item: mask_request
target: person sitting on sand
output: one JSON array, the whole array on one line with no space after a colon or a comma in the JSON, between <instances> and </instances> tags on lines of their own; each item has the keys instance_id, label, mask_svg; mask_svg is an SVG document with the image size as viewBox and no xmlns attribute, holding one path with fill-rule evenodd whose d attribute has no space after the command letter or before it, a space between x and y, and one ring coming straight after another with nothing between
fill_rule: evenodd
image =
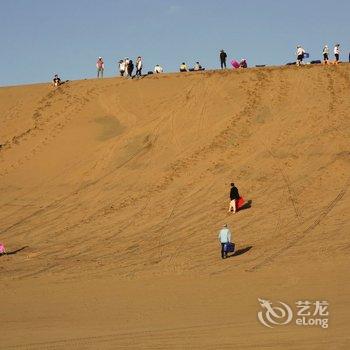
<instances>
[{"instance_id":1,"label":"person sitting on sand","mask_svg":"<svg viewBox=\"0 0 350 350\"><path fill-rule=\"evenodd\" d=\"M61 86L61 79L57 76L59 75L55 74L53 79L52 82L53 86L58 87L60 84Z\"/></svg>"},{"instance_id":2,"label":"person sitting on sand","mask_svg":"<svg viewBox=\"0 0 350 350\"><path fill-rule=\"evenodd\" d=\"M239 62L240 68L247 68L247 63L246 59L241 59L240 64Z\"/></svg>"},{"instance_id":3,"label":"person sitting on sand","mask_svg":"<svg viewBox=\"0 0 350 350\"><path fill-rule=\"evenodd\" d=\"M237 209L236 206L236 202L240 197L239 192L237 188L238 187L235 187L234 183L231 183L230 198L229 212L231 212L236 213Z\"/></svg>"},{"instance_id":4,"label":"person sitting on sand","mask_svg":"<svg viewBox=\"0 0 350 350\"><path fill-rule=\"evenodd\" d=\"M188 72L189 71L187 66L184 61L180 66L180 72Z\"/></svg>"},{"instance_id":5,"label":"person sitting on sand","mask_svg":"<svg viewBox=\"0 0 350 350\"><path fill-rule=\"evenodd\" d=\"M193 69L194 71L198 71L203 70L203 69L199 62L195 62L197 63L195 64Z\"/></svg>"},{"instance_id":6,"label":"person sitting on sand","mask_svg":"<svg viewBox=\"0 0 350 350\"><path fill-rule=\"evenodd\" d=\"M305 52L304 48L303 48L299 45L298 44L296 53L297 59L297 63L296 61L297 66L300 66L302 63L304 56Z\"/></svg>"},{"instance_id":7,"label":"person sitting on sand","mask_svg":"<svg viewBox=\"0 0 350 350\"><path fill-rule=\"evenodd\" d=\"M157 64L154 69L154 73L159 74L159 73L163 73L163 68L158 64Z\"/></svg>"},{"instance_id":8,"label":"person sitting on sand","mask_svg":"<svg viewBox=\"0 0 350 350\"><path fill-rule=\"evenodd\" d=\"M227 251L225 248L226 244L231 243L231 232L228 227L227 224L224 224L222 228L219 232L218 238L221 245L221 258L223 259L227 257Z\"/></svg>"}]
</instances>

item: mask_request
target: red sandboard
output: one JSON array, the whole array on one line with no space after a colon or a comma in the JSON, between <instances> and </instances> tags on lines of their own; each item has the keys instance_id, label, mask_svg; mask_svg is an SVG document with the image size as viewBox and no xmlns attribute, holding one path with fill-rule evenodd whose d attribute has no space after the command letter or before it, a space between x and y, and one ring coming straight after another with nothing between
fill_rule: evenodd
<instances>
[{"instance_id":1,"label":"red sandboard","mask_svg":"<svg viewBox=\"0 0 350 350\"><path fill-rule=\"evenodd\" d=\"M243 197L240 197L236 202L236 210L238 210L244 205L245 201Z\"/></svg>"}]
</instances>

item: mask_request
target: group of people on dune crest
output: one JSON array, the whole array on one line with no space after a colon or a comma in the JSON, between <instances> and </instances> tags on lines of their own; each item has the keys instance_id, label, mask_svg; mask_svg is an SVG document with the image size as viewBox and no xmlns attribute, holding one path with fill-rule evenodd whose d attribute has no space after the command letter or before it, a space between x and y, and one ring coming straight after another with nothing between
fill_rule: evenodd
<instances>
[{"instance_id":1,"label":"group of people on dune crest","mask_svg":"<svg viewBox=\"0 0 350 350\"><path fill-rule=\"evenodd\" d=\"M141 56L137 56L135 63L128 57L117 62L118 69L120 77L137 78L142 77L143 61ZM329 59L329 49L327 43L323 48L322 52L323 60L322 64L338 64L340 61L340 44L336 44L333 50L335 59L331 62ZM304 59L311 57L300 44L296 48L296 62L287 63L287 65L295 65L300 66L304 64ZM205 69L198 60L192 68L188 68L186 62L182 62L179 67L179 72L189 72L204 71ZM96 62L97 78L103 78L105 67L104 59L100 56ZM248 67L247 59L243 58L240 60L232 59L230 62L233 69L249 68ZM220 69L227 69L227 60L228 56L226 52L222 49L219 54ZM148 71L146 75L163 73L163 67L158 64L157 63L152 71ZM57 87L63 83L56 73L52 81L53 86ZM321 63L321 60L312 60L311 64ZM255 67L263 67L266 65L255 65ZM349 55L349 63L350 61L350 53ZM135 71L135 75L133 75L134 69Z\"/></svg>"},{"instance_id":2,"label":"group of people on dune crest","mask_svg":"<svg viewBox=\"0 0 350 350\"><path fill-rule=\"evenodd\" d=\"M322 63L327 65L328 64L337 64L339 63L340 55L340 44L335 44L333 51L335 59L332 61L329 60L329 48L327 44L325 44L322 51L323 61ZM296 46L296 56L297 58L296 65L299 66L303 64L303 59L305 58L309 58L309 55L301 45ZM312 62L317 63L321 63L320 59ZM349 55L349 62L350 60L350 53Z\"/></svg>"}]
</instances>

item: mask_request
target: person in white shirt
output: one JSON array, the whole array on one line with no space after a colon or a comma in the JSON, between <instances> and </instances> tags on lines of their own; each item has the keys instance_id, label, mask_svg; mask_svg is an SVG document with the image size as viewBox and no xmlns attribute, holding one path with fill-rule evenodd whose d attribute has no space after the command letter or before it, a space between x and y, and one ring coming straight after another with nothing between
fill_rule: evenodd
<instances>
[{"instance_id":1,"label":"person in white shirt","mask_svg":"<svg viewBox=\"0 0 350 350\"><path fill-rule=\"evenodd\" d=\"M142 73L141 74L142 68L142 58L139 56L138 56L135 63L136 68L136 72L135 76L138 77L140 77Z\"/></svg>"},{"instance_id":2,"label":"person in white shirt","mask_svg":"<svg viewBox=\"0 0 350 350\"><path fill-rule=\"evenodd\" d=\"M296 61L297 66L300 66L302 63L304 56L305 52L304 48L303 48L299 45L298 44L296 53L297 59L297 63Z\"/></svg>"},{"instance_id":3,"label":"person in white shirt","mask_svg":"<svg viewBox=\"0 0 350 350\"><path fill-rule=\"evenodd\" d=\"M129 68L128 70L129 66L130 60L127 56L127 59L126 57L124 61L125 65L125 75L123 76L127 77L129 76L129 72L128 74Z\"/></svg>"},{"instance_id":4,"label":"person in white shirt","mask_svg":"<svg viewBox=\"0 0 350 350\"><path fill-rule=\"evenodd\" d=\"M228 227L227 224L224 224L222 228L219 232L218 238L221 245L221 255L222 259L226 258L227 257L227 253L225 250L225 246L227 243L231 243L231 232Z\"/></svg>"},{"instance_id":5,"label":"person in white shirt","mask_svg":"<svg viewBox=\"0 0 350 350\"><path fill-rule=\"evenodd\" d=\"M338 64L339 60L340 51L339 46L340 48L340 44L336 44L334 48L335 61L334 64Z\"/></svg>"},{"instance_id":6,"label":"person in white shirt","mask_svg":"<svg viewBox=\"0 0 350 350\"><path fill-rule=\"evenodd\" d=\"M180 66L180 72L188 72L189 71L187 66L184 61Z\"/></svg>"},{"instance_id":7,"label":"person in white shirt","mask_svg":"<svg viewBox=\"0 0 350 350\"><path fill-rule=\"evenodd\" d=\"M125 70L125 62L124 60L120 60L119 63L119 68L120 76L124 76Z\"/></svg>"},{"instance_id":8,"label":"person in white shirt","mask_svg":"<svg viewBox=\"0 0 350 350\"><path fill-rule=\"evenodd\" d=\"M322 53L323 55L323 62L324 64L328 64L329 56L329 50L328 45L324 45Z\"/></svg>"},{"instance_id":9,"label":"person in white shirt","mask_svg":"<svg viewBox=\"0 0 350 350\"><path fill-rule=\"evenodd\" d=\"M158 64L157 64L154 69L154 73L159 74L157 73L162 73L163 72L163 68Z\"/></svg>"},{"instance_id":10,"label":"person in white shirt","mask_svg":"<svg viewBox=\"0 0 350 350\"><path fill-rule=\"evenodd\" d=\"M192 70L197 71L203 70L203 68L199 62L196 62L195 66L194 64L194 69Z\"/></svg>"}]
</instances>

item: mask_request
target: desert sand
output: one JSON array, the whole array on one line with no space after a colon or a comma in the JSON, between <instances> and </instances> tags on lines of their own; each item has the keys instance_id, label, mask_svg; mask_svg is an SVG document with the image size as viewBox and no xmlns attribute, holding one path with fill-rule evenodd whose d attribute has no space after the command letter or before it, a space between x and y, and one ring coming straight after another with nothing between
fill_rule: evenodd
<instances>
[{"instance_id":1,"label":"desert sand","mask_svg":"<svg viewBox=\"0 0 350 350\"><path fill-rule=\"evenodd\" d=\"M335 66L275 67L243 70L154 75L137 80L114 78L71 81L55 89L48 84L0 88L0 240L11 254L0 257L1 280L0 349L349 349L349 289L350 125L350 64ZM261 308L258 298L295 305L298 300L329 301L329 327L299 326L293 322L268 328L259 322L257 315ZM224 222L230 226L238 250L235 256L222 260L217 235ZM244 197L252 206L235 214L228 213L230 184L233 180Z\"/></svg>"}]
</instances>

